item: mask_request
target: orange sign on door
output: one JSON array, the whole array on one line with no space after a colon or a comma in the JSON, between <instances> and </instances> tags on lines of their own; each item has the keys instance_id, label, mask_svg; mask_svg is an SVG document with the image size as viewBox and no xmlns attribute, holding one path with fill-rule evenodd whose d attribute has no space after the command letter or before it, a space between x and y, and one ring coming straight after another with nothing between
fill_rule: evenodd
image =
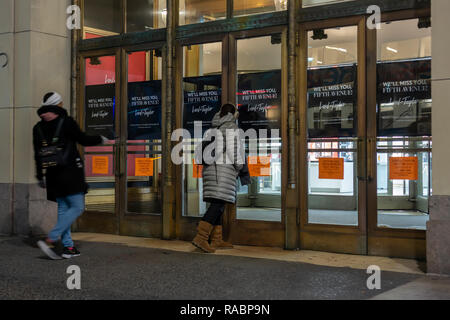
<instances>
[{"instance_id":1,"label":"orange sign on door","mask_svg":"<svg viewBox=\"0 0 450 320\"><path fill-rule=\"evenodd\" d=\"M389 161L389 180L418 180L418 157L391 157Z\"/></svg>"},{"instance_id":2,"label":"orange sign on door","mask_svg":"<svg viewBox=\"0 0 450 320\"><path fill-rule=\"evenodd\" d=\"M203 178L203 165L197 165L193 158L193 177L194 179L198 179Z\"/></svg>"},{"instance_id":3,"label":"orange sign on door","mask_svg":"<svg viewBox=\"0 0 450 320\"><path fill-rule=\"evenodd\" d=\"M93 156L92 159L92 174L108 175L109 171L109 160L107 156Z\"/></svg>"},{"instance_id":4,"label":"orange sign on door","mask_svg":"<svg viewBox=\"0 0 450 320\"><path fill-rule=\"evenodd\" d=\"M319 158L319 179L324 179L343 180L344 178L344 159L342 158Z\"/></svg>"},{"instance_id":5,"label":"orange sign on door","mask_svg":"<svg viewBox=\"0 0 450 320\"><path fill-rule=\"evenodd\" d=\"M149 177L153 176L153 163L154 159L152 158L136 158L135 161L135 176L140 177Z\"/></svg>"},{"instance_id":6,"label":"orange sign on door","mask_svg":"<svg viewBox=\"0 0 450 320\"><path fill-rule=\"evenodd\" d=\"M248 157L248 162L249 172L251 177L263 177L270 176L271 172L270 170L271 166L271 156L260 156L262 157L250 156L252 157Z\"/></svg>"}]
</instances>

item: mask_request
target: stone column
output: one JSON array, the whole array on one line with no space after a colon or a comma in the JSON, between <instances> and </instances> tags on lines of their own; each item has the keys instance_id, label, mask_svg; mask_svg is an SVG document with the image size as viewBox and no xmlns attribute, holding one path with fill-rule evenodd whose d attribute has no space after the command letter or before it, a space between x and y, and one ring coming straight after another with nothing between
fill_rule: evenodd
<instances>
[{"instance_id":1,"label":"stone column","mask_svg":"<svg viewBox=\"0 0 450 320\"><path fill-rule=\"evenodd\" d=\"M2 148L0 155L0 234L11 234L12 226L11 196L12 190L12 128L13 114L12 110L13 104L13 99L12 95L13 87L13 76L14 54L13 47L14 43L13 26L13 0L0 0L0 101L0 141Z\"/></svg>"},{"instance_id":2,"label":"stone column","mask_svg":"<svg viewBox=\"0 0 450 320\"><path fill-rule=\"evenodd\" d=\"M48 232L56 218L56 205L46 201L46 193L36 186L32 141L32 127L39 121L36 111L40 106L43 95L50 91L57 91L63 96L66 108L70 108L70 33L66 26L66 9L70 4L70 0L0 0L0 53L6 53L8 62L7 66L3 67L6 60L4 55L0 55L0 144L2 148L0 152L0 234L42 234Z\"/></svg>"},{"instance_id":3,"label":"stone column","mask_svg":"<svg viewBox=\"0 0 450 320\"><path fill-rule=\"evenodd\" d=\"M448 39L448 33L450 29L450 1L442 0L432 0L432 84L433 111L432 120L433 150L432 177L433 195L430 201L430 219L427 225L427 272L433 274L445 274L450 275L450 143L449 138L450 110L450 43Z\"/></svg>"}]
</instances>

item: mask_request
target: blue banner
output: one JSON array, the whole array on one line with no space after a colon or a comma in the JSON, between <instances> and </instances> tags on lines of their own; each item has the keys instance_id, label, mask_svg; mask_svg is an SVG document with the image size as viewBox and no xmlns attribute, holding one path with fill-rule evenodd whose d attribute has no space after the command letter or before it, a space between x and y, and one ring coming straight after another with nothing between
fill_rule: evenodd
<instances>
[{"instance_id":1,"label":"blue banner","mask_svg":"<svg viewBox=\"0 0 450 320\"><path fill-rule=\"evenodd\" d=\"M239 127L245 131L249 129L254 129L258 132L259 128L268 130L275 129L281 129L281 70L265 72L242 74L238 76L238 87L237 100L239 112Z\"/></svg>"},{"instance_id":2,"label":"blue banner","mask_svg":"<svg viewBox=\"0 0 450 320\"><path fill-rule=\"evenodd\" d=\"M162 128L161 123L162 112L161 99L161 81L157 80L158 81L151 81L128 83L128 140L160 140Z\"/></svg>"},{"instance_id":3,"label":"blue banner","mask_svg":"<svg viewBox=\"0 0 450 320\"><path fill-rule=\"evenodd\" d=\"M85 91L85 130L88 135L102 135L113 141L115 134L115 84L106 84L104 85L100 85L86 86Z\"/></svg>"},{"instance_id":4,"label":"blue banner","mask_svg":"<svg viewBox=\"0 0 450 320\"><path fill-rule=\"evenodd\" d=\"M184 101L183 124L184 129L188 130L193 137L194 133L194 121L202 122L202 132L203 134L212 127L212 121L216 113L220 111L222 103L221 76L219 75L210 75L212 76L194 77L190 77L184 78Z\"/></svg>"}]
</instances>

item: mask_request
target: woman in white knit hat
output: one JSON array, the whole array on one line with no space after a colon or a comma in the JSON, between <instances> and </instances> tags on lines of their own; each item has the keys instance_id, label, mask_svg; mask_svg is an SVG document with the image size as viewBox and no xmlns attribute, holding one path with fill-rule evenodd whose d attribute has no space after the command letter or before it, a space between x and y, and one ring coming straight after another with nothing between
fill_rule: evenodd
<instances>
[{"instance_id":1,"label":"woman in white knit hat","mask_svg":"<svg viewBox=\"0 0 450 320\"><path fill-rule=\"evenodd\" d=\"M47 189L47 199L58 203L58 219L56 225L45 240L38 243L39 248L52 259L70 258L81 255L75 247L71 237L71 226L84 210L85 197L88 187L85 179L84 164L77 149L77 143L86 146L94 146L104 143L107 139L101 136L90 136L83 133L75 120L71 117L63 107L62 96L55 92L51 92L44 95L42 106L37 112L42 120L33 127L33 139L36 167L36 177L41 187ZM51 147L59 148L59 152L49 161L48 155L55 151ZM63 246L62 252L58 252L56 244L61 241Z\"/></svg>"}]
</instances>

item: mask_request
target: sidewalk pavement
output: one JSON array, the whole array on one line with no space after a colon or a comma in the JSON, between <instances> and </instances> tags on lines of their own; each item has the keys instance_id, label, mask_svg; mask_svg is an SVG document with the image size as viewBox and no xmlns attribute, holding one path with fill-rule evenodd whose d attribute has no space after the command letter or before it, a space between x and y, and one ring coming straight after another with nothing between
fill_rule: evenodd
<instances>
[{"instance_id":1,"label":"sidewalk pavement","mask_svg":"<svg viewBox=\"0 0 450 320\"><path fill-rule=\"evenodd\" d=\"M375 300L450 300L450 278L446 277L429 276L427 277L423 277L399 287L378 295L371 299Z\"/></svg>"},{"instance_id":2,"label":"sidewalk pavement","mask_svg":"<svg viewBox=\"0 0 450 320\"><path fill-rule=\"evenodd\" d=\"M354 269L366 270L371 265L375 265L379 266L381 270L386 271L424 275L425 264L416 260L404 259L395 259L384 257L365 256L342 254L338 254L305 250L299 251L291 251L280 248L261 247L251 246L236 246L231 250L219 250L215 254L220 255L255 258L275 260L281 261L307 263L321 266L338 267L346 267ZM162 249L180 252L193 253L199 253L199 250L192 246L190 242L173 240L169 241L159 239L132 237L121 236L105 234L79 233L74 233L72 238L76 241L98 242L118 244L134 247Z\"/></svg>"},{"instance_id":3,"label":"sidewalk pavement","mask_svg":"<svg viewBox=\"0 0 450 320\"><path fill-rule=\"evenodd\" d=\"M428 278L421 270L421 265L413 260L355 256L303 251L289 251L273 248L241 247L215 254L200 254L187 242L91 234L74 234L74 238L83 256L70 260L50 261L40 251L27 243L27 239L11 238L0 241L0 299L65 299L88 300L107 299L202 300L206 299L241 300L264 300L359 299L448 299L450 284L447 280ZM366 284L369 276L366 271L367 267L375 263L381 267L381 290L369 290ZM81 268L81 290L69 290L66 285L68 277L67 268L75 264Z\"/></svg>"}]
</instances>

